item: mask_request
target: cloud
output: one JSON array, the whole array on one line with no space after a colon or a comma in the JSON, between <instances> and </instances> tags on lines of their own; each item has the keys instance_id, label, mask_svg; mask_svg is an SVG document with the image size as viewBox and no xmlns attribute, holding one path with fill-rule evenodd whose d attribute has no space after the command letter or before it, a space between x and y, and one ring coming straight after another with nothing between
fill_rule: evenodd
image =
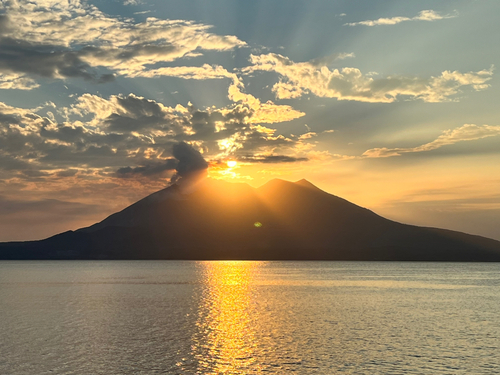
<instances>
[{"instance_id":1,"label":"cloud","mask_svg":"<svg viewBox=\"0 0 500 375\"><path fill-rule=\"evenodd\" d=\"M249 119L249 122L254 124L261 123L265 123L269 124L290 121L301 117L305 115L305 113L296 110L292 107L287 105L277 105L271 101L263 103L257 98L249 94L243 93L244 85L240 80L235 79L229 88L229 99L235 102L238 102L247 107L252 111L252 115Z\"/></svg>"},{"instance_id":2,"label":"cloud","mask_svg":"<svg viewBox=\"0 0 500 375\"><path fill-rule=\"evenodd\" d=\"M29 74L43 77L60 79L74 77L79 77L89 81L93 81L101 83L110 81L114 78L111 74L99 75L91 71L91 67L78 56L78 53L71 51L54 51L54 46L41 44L36 45L29 42L4 37L0 39L0 72L7 76L16 75L24 80L23 89L29 89L37 87L32 81L24 77L25 74Z\"/></svg>"},{"instance_id":3,"label":"cloud","mask_svg":"<svg viewBox=\"0 0 500 375\"><path fill-rule=\"evenodd\" d=\"M23 74L14 73L10 73L6 74L0 73L0 89L10 89L27 90L31 90L40 86L33 80L27 77Z\"/></svg>"},{"instance_id":4,"label":"cloud","mask_svg":"<svg viewBox=\"0 0 500 375\"><path fill-rule=\"evenodd\" d=\"M138 175L150 177L151 176L160 175L165 172L175 170L179 161L175 159L168 159L163 162L150 162L138 167L127 167L119 168L116 173L118 177L125 178L132 177Z\"/></svg>"},{"instance_id":5,"label":"cloud","mask_svg":"<svg viewBox=\"0 0 500 375\"><path fill-rule=\"evenodd\" d=\"M221 66L204 64L202 67L183 66L175 67L167 67L141 72L134 73L134 76L148 77L165 76L170 76L185 79L193 79L200 80L229 78L232 82L229 87L228 92L228 98L234 102L240 103L251 112L251 116L248 116L248 122L253 123L274 123L290 121L301 117L306 114L296 110L290 106L286 105L278 105L270 101L263 103L257 98L249 94L244 93L244 85L240 78L234 73L229 72Z\"/></svg>"},{"instance_id":6,"label":"cloud","mask_svg":"<svg viewBox=\"0 0 500 375\"><path fill-rule=\"evenodd\" d=\"M74 97L74 102L68 107L57 108L52 102L34 109L12 107L0 102L0 181L18 181L24 183L51 184L58 180L85 181L92 185L97 182L110 181L117 178L123 183L150 180L149 185L155 181L166 180L175 169L177 178L185 176L191 169L182 165L192 165L196 152L189 154L188 148L203 151L203 156L212 162L230 157L236 158L255 154L266 156L285 155L303 159L314 146L310 133L294 136L276 135L276 129L265 127L263 123L287 121L290 117L280 115L294 112L291 107L276 105L272 102L262 103L252 96L244 93L242 85L238 87L239 101L222 108L211 107L199 109L192 105L169 107L159 102L132 94L126 95L113 95L107 98L89 94ZM206 162L198 157L199 165L206 169ZM260 157L255 162L274 160ZM177 160L187 161L177 165ZM282 162L293 159L281 158Z\"/></svg>"},{"instance_id":7,"label":"cloud","mask_svg":"<svg viewBox=\"0 0 500 375\"><path fill-rule=\"evenodd\" d=\"M351 23L344 24L344 26L353 26L360 25L369 26L390 25L394 25L398 24L402 22L411 21L433 21L445 19L454 18L458 16L457 10L450 14L445 15L441 15L433 10L422 10L417 16L411 17L401 17L403 16L388 18L380 18L376 20L369 20Z\"/></svg>"},{"instance_id":8,"label":"cloud","mask_svg":"<svg viewBox=\"0 0 500 375\"><path fill-rule=\"evenodd\" d=\"M305 157L296 157L284 155L249 155L247 156L241 156L237 159L242 162L263 163L290 163L308 161L309 159Z\"/></svg>"},{"instance_id":9,"label":"cloud","mask_svg":"<svg viewBox=\"0 0 500 375\"><path fill-rule=\"evenodd\" d=\"M0 11L4 13L0 18L0 74L7 75L17 74L22 77L26 75L62 79L72 77L79 77L100 83L109 82L117 74L128 76L135 76L151 69L153 65L201 54L204 50L223 51L245 46L246 43L231 35L219 35L209 32L212 26L183 20L163 20L151 17L137 24L133 19L112 17L105 14L96 7L77 0L69 2L20 0L0 3ZM29 89L37 87L24 78L25 82L16 86L8 80L3 84L3 88L16 88ZM112 72L100 72L104 67Z\"/></svg>"},{"instance_id":10,"label":"cloud","mask_svg":"<svg viewBox=\"0 0 500 375\"><path fill-rule=\"evenodd\" d=\"M458 128L452 129L446 131L433 141L417 147L409 148L376 148L365 151L362 155L363 157L372 158L390 157L395 156L400 156L405 153L410 153L431 151L447 145L451 145L459 142L476 140L488 137L496 136L500 135L500 126L483 125L479 126L474 124L466 124Z\"/></svg>"},{"instance_id":11,"label":"cloud","mask_svg":"<svg viewBox=\"0 0 500 375\"><path fill-rule=\"evenodd\" d=\"M91 126L98 127L100 131L110 132L114 132L122 134L136 134L148 132L154 132L156 136L163 135L168 135L172 137L179 136L190 130L189 120L185 118L188 114L188 109L179 105L174 108L164 106L162 103L132 94L126 96L122 95L113 95L106 99L95 95L85 94L77 98L77 103L71 107L70 112L82 117L86 115L90 115L94 117L90 122Z\"/></svg>"},{"instance_id":12,"label":"cloud","mask_svg":"<svg viewBox=\"0 0 500 375\"><path fill-rule=\"evenodd\" d=\"M339 60L343 60L349 58L354 58L356 54L352 53L335 53L337 54L332 54L330 55L317 58L311 60L308 62L312 65L320 67L323 66L327 66Z\"/></svg>"},{"instance_id":13,"label":"cloud","mask_svg":"<svg viewBox=\"0 0 500 375\"><path fill-rule=\"evenodd\" d=\"M227 50L247 45L234 36L213 34L208 31L213 26L182 20L163 20L152 17L147 18L144 22L136 23L133 19L112 17L107 15L94 6L76 0L69 2L53 2L21 0L2 4L1 8L9 19L3 24L12 25L9 30L12 37L34 43L44 43L68 47L80 45L98 45L124 48L128 46L167 45L186 47L193 51L198 48L208 50Z\"/></svg>"},{"instance_id":14,"label":"cloud","mask_svg":"<svg viewBox=\"0 0 500 375\"><path fill-rule=\"evenodd\" d=\"M7 32L11 29L13 25L11 23L9 17L4 14L0 14L0 35L2 35Z\"/></svg>"},{"instance_id":15,"label":"cloud","mask_svg":"<svg viewBox=\"0 0 500 375\"><path fill-rule=\"evenodd\" d=\"M15 121L12 119L16 118L20 118L23 116L27 116L32 114L33 110L10 106L2 102L0 102L0 113L5 116L6 115L11 115L13 116L9 117L9 121ZM19 120L14 120L17 121Z\"/></svg>"},{"instance_id":16,"label":"cloud","mask_svg":"<svg viewBox=\"0 0 500 375\"><path fill-rule=\"evenodd\" d=\"M236 74L229 72L220 65L213 65L205 64L201 67L189 66L165 67L156 69L152 69L145 71L138 71L131 74L130 77L145 77L152 78L160 76L167 76L176 77L184 79L192 79L199 80L216 79L229 78L233 80L238 80Z\"/></svg>"},{"instance_id":17,"label":"cloud","mask_svg":"<svg viewBox=\"0 0 500 375\"><path fill-rule=\"evenodd\" d=\"M308 90L296 85L289 82L283 82L281 81L273 85L272 90L275 94L277 98L282 99L290 99L299 98L305 94L307 94Z\"/></svg>"},{"instance_id":18,"label":"cloud","mask_svg":"<svg viewBox=\"0 0 500 375\"><path fill-rule=\"evenodd\" d=\"M377 103L390 103L396 101L399 96L422 100L426 102L439 102L455 100L453 96L461 92L461 88L468 86L477 91L483 90L489 87L488 81L492 78L494 67L476 72L461 73L457 71L443 71L440 76L425 78L396 75L378 78L374 78L372 74L364 74L357 68L348 67L330 70L327 65L319 65L317 61L297 63L282 55L272 53L261 55L251 55L251 61L253 65L244 69L245 74L257 71L268 71L277 73L283 78L273 86L273 91L279 99L297 98L308 93L321 97L335 98L339 100L348 100Z\"/></svg>"},{"instance_id":19,"label":"cloud","mask_svg":"<svg viewBox=\"0 0 500 375\"><path fill-rule=\"evenodd\" d=\"M110 114L104 121L110 131L126 132L130 132L148 129L161 129L170 128L170 120L169 116L171 113L167 108L153 100L149 100L131 94L125 97L123 96L112 96L118 106L119 110Z\"/></svg>"}]
</instances>

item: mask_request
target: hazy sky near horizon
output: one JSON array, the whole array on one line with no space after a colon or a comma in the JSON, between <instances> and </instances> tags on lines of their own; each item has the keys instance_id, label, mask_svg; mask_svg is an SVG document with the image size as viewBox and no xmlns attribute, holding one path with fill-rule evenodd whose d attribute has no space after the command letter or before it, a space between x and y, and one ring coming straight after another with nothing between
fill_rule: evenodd
<instances>
[{"instance_id":1,"label":"hazy sky near horizon","mask_svg":"<svg viewBox=\"0 0 500 375\"><path fill-rule=\"evenodd\" d=\"M319 187L390 218L407 223L447 228L500 239L500 85L497 69L500 65L499 28L500 1L394 1L202 0L115 0L111 1L53 0L0 0L0 241L36 239L92 224L152 192L165 187L176 169L171 147L178 142L188 142L207 159L211 177L258 186L275 177L293 181L306 178ZM236 167L226 167L229 160L238 161Z\"/></svg>"}]
</instances>

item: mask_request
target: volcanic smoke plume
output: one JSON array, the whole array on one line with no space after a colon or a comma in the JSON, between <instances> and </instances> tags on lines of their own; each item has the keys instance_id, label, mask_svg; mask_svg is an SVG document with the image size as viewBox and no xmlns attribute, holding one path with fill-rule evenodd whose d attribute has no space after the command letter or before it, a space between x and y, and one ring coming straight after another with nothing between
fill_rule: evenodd
<instances>
[{"instance_id":1,"label":"volcanic smoke plume","mask_svg":"<svg viewBox=\"0 0 500 375\"><path fill-rule=\"evenodd\" d=\"M199 151L195 150L192 146L184 142L181 142L173 146L173 155L178 161L176 168L176 173L171 178L171 184L178 184L187 187L192 185L206 177L207 173L208 164Z\"/></svg>"}]
</instances>

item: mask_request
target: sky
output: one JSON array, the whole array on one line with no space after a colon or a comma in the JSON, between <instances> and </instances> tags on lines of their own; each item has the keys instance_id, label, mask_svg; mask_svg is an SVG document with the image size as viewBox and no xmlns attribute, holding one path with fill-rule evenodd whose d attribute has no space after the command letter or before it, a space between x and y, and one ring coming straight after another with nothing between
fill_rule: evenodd
<instances>
[{"instance_id":1,"label":"sky","mask_svg":"<svg viewBox=\"0 0 500 375\"><path fill-rule=\"evenodd\" d=\"M500 22L500 3L496 0L471 1L451 0L434 1L232 0L99 0L13 0L0 2L0 241L39 239L92 224L167 185L176 172L174 145L185 142L201 153L209 165L209 177L258 186L274 178L296 181L305 178L322 189L394 220L416 225L440 227L500 239L500 83L496 69L500 66Z\"/></svg>"}]
</instances>

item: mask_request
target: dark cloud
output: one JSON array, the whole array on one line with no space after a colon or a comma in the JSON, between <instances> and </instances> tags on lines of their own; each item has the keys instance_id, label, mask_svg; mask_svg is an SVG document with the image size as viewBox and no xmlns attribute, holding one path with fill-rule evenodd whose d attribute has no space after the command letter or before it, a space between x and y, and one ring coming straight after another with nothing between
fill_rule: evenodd
<instances>
[{"instance_id":1,"label":"dark cloud","mask_svg":"<svg viewBox=\"0 0 500 375\"><path fill-rule=\"evenodd\" d=\"M74 78L78 77L90 81L101 83L108 82L114 79L114 75L106 74L100 76L85 62L80 58L78 52L62 50L59 46L54 45L36 44L21 40L5 37L0 38L0 71L34 75L49 78Z\"/></svg>"},{"instance_id":2,"label":"dark cloud","mask_svg":"<svg viewBox=\"0 0 500 375\"><path fill-rule=\"evenodd\" d=\"M249 155L247 156L242 156L238 158L239 161L257 163L290 163L297 162L308 161L308 158L302 157L295 157L284 155L280 155L258 156L253 156Z\"/></svg>"},{"instance_id":3,"label":"dark cloud","mask_svg":"<svg viewBox=\"0 0 500 375\"><path fill-rule=\"evenodd\" d=\"M175 117L154 100L150 100L130 94L127 96L116 96L116 101L120 108L120 113L115 112L108 116L104 121L110 131L121 132L133 132L149 130L172 130L178 133L183 133L182 127L176 121Z\"/></svg>"},{"instance_id":4,"label":"dark cloud","mask_svg":"<svg viewBox=\"0 0 500 375\"><path fill-rule=\"evenodd\" d=\"M133 177L138 175L147 177L154 176L162 174L167 171L175 170L178 164L178 160L174 159L168 159L163 162L151 162L147 164L137 167L127 167L119 168L116 172L117 177L124 178L128 178Z\"/></svg>"},{"instance_id":5,"label":"dark cloud","mask_svg":"<svg viewBox=\"0 0 500 375\"><path fill-rule=\"evenodd\" d=\"M190 126L194 134L180 134L177 138L179 141L184 140L212 142L230 137L238 132L244 131L249 126L244 122L253 112L239 105L224 113L219 110L210 109L208 110L201 110L197 109L192 106L189 107L189 116L184 117L179 123ZM222 128L217 129L217 123L222 124Z\"/></svg>"},{"instance_id":6,"label":"dark cloud","mask_svg":"<svg viewBox=\"0 0 500 375\"><path fill-rule=\"evenodd\" d=\"M168 132L168 140L177 142L190 141L215 142L218 140L230 137L237 132L244 130L249 126L243 122L253 112L238 106L224 113L219 110L210 109L206 110L199 110L189 105L187 113L174 113L157 102L130 94L126 96L115 96L119 108L103 120L109 131L125 133L140 132L145 133L158 130ZM155 139L161 142L163 136L156 134ZM222 127L217 129L218 122Z\"/></svg>"},{"instance_id":7,"label":"dark cloud","mask_svg":"<svg viewBox=\"0 0 500 375\"><path fill-rule=\"evenodd\" d=\"M4 155L0 154L0 165L2 170L14 171L17 170L27 170L31 168L31 165L27 162L11 156L9 155Z\"/></svg>"},{"instance_id":8,"label":"dark cloud","mask_svg":"<svg viewBox=\"0 0 500 375\"><path fill-rule=\"evenodd\" d=\"M47 139L55 139L60 140L66 142L83 142L87 137L87 133L83 127L74 127L63 125L56 129L43 127L40 130L40 135Z\"/></svg>"},{"instance_id":9,"label":"dark cloud","mask_svg":"<svg viewBox=\"0 0 500 375\"><path fill-rule=\"evenodd\" d=\"M210 137L214 134L216 129L215 122L218 121L224 121L224 117L218 112L210 113L206 111L199 111L197 110L192 113L191 117L191 121L192 127L195 132L194 138L206 138Z\"/></svg>"},{"instance_id":10,"label":"dark cloud","mask_svg":"<svg viewBox=\"0 0 500 375\"><path fill-rule=\"evenodd\" d=\"M41 177L47 177L51 175L50 173L49 173L34 169L26 169L28 170L23 170L21 173L26 176L32 179L35 178L35 179Z\"/></svg>"},{"instance_id":11,"label":"dark cloud","mask_svg":"<svg viewBox=\"0 0 500 375\"><path fill-rule=\"evenodd\" d=\"M68 177L72 177L76 175L78 171L77 169L70 168L65 170L57 172L56 175L58 177L63 177L61 178Z\"/></svg>"},{"instance_id":12,"label":"dark cloud","mask_svg":"<svg viewBox=\"0 0 500 375\"><path fill-rule=\"evenodd\" d=\"M149 100L145 98L136 96L132 94L127 95L129 96L117 96L116 98L118 103L125 111L131 115L136 117L145 116L160 117L164 115L161 105L157 102L153 100Z\"/></svg>"},{"instance_id":13,"label":"dark cloud","mask_svg":"<svg viewBox=\"0 0 500 375\"><path fill-rule=\"evenodd\" d=\"M224 116L225 121L235 125L237 127L241 127L245 120L249 118L254 114L254 110L253 110L246 106L240 104L238 105L237 105L230 111Z\"/></svg>"},{"instance_id":14,"label":"dark cloud","mask_svg":"<svg viewBox=\"0 0 500 375\"><path fill-rule=\"evenodd\" d=\"M283 136L270 137L266 134L253 129L244 132L244 138L243 147L239 151L245 155L249 152L258 151L265 151L271 148L280 147L284 147L289 146L294 144L293 140L290 139Z\"/></svg>"},{"instance_id":15,"label":"dark cloud","mask_svg":"<svg viewBox=\"0 0 500 375\"><path fill-rule=\"evenodd\" d=\"M127 134L114 133L102 133L92 132L81 126L71 126L64 124L57 124L57 127L41 127L39 134L42 138L46 139L57 140L69 143L78 144L84 147L87 145L111 145L116 147L125 148L140 147L143 143L135 137Z\"/></svg>"},{"instance_id":16,"label":"dark cloud","mask_svg":"<svg viewBox=\"0 0 500 375\"><path fill-rule=\"evenodd\" d=\"M49 167L68 166L77 165L91 167L106 167L114 165L121 162L121 159L126 157L126 152L117 153L111 146L107 145L100 146L92 145L89 146L77 144L78 145L56 145L52 147L49 145L45 145L44 155L38 159L41 162L47 163Z\"/></svg>"},{"instance_id":17,"label":"dark cloud","mask_svg":"<svg viewBox=\"0 0 500 375\"><path fill-rule=\"evenodd\" d=\"M102 74L97 80L96 82L99 83L106 83L111 82L115 80L115 75L113 74Z\"/></svg>"},{"instance_id":18,"label":"dark cloud","mask_svg":"<svg viewBox=\"0 0 500 375\"><path fill-rule=\"evenodd\" d=\"M10 20L8 16L4 14L2 15L0 15L0 35L3 35L10 31L11 31L12 25Z\"/></svg>"},{"instance_id":19,"label":"dark cloud","mask_svg":"<svg viewBox=\"0 0 500 375\"><path fill-rule=\"evenodd\" d=\"M154 129L160 129L169 124L162 116L146 116L130 117L126 115L121 115L114 113L108 117L105 121L105 123L111 131L124 132L136 132L141 130Z\"/></svg>"},{"instance_id":20,"label":"dark cloud","mask_svg":"<svg viewBox=\"0 0 500 375\"><path fill-rule=\"evenodd\" d=\"M20 122L19 116L8 114L6 114L0 113L0 123L5 124L19 124Z\"/></svg>"}]
</instances>

